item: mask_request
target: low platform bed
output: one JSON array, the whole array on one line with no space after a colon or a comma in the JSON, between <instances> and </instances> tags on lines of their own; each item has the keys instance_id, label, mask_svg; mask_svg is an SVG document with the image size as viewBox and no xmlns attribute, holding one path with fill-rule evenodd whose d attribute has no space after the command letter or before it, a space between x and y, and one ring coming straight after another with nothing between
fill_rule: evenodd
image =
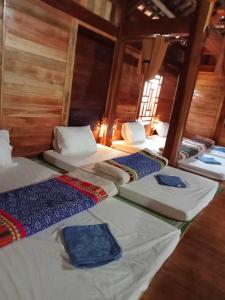
<instances>
[{"instance_id":1,"label":"low platform bed","mask_svg":"<svg viewBox=\"0 0 225 300\"><path fill-rule=\"evenodd\" d=\"M60 300L64 298L68 300L76 298L80 300L131 299L138 299L141 294L147 287L149 282L165 260L169 257L174 250L180 238L180 230L146 213L118 200L113 197L110 197L89 209L64 220L48 228L29 237L1 248L0 254L1 274L0 289L2 299L7 300L53 299ZM100 223L107 223L111 231L122 249L123 254L121 259L99 268L91 269L77 269L70 263L69 258L65 250L62 235L62 229L66 226L99 224ZM38 179L42 181L58 174L27 159L16 159L18 163L16 177L23 177L23 182L17 182L17 188L34 184L35 177L31 176L34 165L43 175ZM5 192L8 186L5 178L4 188ZM13 168L7 173L13 175ZM9 176L8 181L12 182Z\"/></svg>"}]
</instances>

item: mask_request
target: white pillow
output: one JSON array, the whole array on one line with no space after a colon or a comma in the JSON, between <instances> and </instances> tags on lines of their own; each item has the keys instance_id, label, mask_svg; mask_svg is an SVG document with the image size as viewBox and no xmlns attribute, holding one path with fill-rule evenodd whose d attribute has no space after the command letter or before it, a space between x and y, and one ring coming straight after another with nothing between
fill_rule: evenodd
<instances>
[{"instance_id":1,"label":"white pillow","mask_svg":"<svg viewBox=\"0 0 225 300\"><path fill-rule=\"evenodd\" d=\"M96 152L97 150L97 145L89 124L88 126L76 127L67 127L59 126L55 128L56 140L57 147L61 154L67 155L68 154L89 155Z\"/></svg>"},{"instance_id":2,"label":"white pillow","mask_svg":"<svg viewBox=\"0 0 225 300\"><path fill-rule=\"evenodd\" d=\"M129 144L139 144L145 142L145 137L146 139L144 126L142 123L138 122L128 122L124 124L123 125L121 133L125 139ZM123 134L122 132L123 130Z\"/></svg>"},{"instance_id":3,"label":"white pillow","mask_svg":"<svg viewBox=\"0 0 225 300\"><path fill-rule=\"evenodd\" d=\"M3 138L0 138L0 167L7 167L14 166L15 164L12 160L12 149L13 147L9 145L7 141Z\"/></svg>"},{"instance_id":4,"label":"white pillow","mask_svg":"<svg viewBox=\"0 0 225 300\"><path fill-rule=\"evenodd\" d=\"M9 131L7 130L0 130L0 139L4 139L8 144L10 143L9 136Z\"/></svg>"},{"instance_id":5,"label":"white pillow","mask_svg":"<svg viewBox=\"0 0 225 300\"><path fill-rule=\"evenodd\" d=\"M155 127L156 132L157 132L160 137L166 137L168 133L169 125L169 123L165 122L158 121L158 122Z\"/></svg>"}]
</instances>

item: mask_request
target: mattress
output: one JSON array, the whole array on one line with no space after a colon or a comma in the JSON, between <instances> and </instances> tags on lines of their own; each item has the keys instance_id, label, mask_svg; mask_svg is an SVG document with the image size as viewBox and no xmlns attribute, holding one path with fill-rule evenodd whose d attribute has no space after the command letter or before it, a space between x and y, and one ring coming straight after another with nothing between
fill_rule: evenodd
<instances>
[{"instance_id":1,"label":"mattress","mask_svg":"<svg viewBox=\"0 0 225 300\"><path fill-rule=\"evenodd\" d=\"M218 180L223 181L225 180L225 159L220 157L217 157L213 156L215 159L221 163L221 165L217 165L207 164L199 160L195 157L192 157L188 159L178 161L178 166L183 169L186 170L190 171L203 176ZM212 157L212 156L208 154L204 154L204 157Z\"/></svg>"},{"instance_id":2,"label":"mattress","mask_svg":"<svg viewBox=\"0 0 225 300\"><path fill-rule=\"evenodd\" d=\"M218 186L217 182L200 176L167 166L160 171L142 178L142 179L118 187L119 191L119 195L142 206L146 207L158 213L177 220L184 221L188 221L195 217L213 198L217 190ZM186 183L187 187L185 188L178 188L159 185L154 175L159 174L162 174L178 176Z\"/></svg>"},{"instance_id":3,"label":"mattress","mask_svg":"<svg viewBox=\"0 0 225 300\"><path fill-rule=\"evenodd\" d=\"M223 152L212 149L211 148L207 154L215 156L220 157L224 159L225 159L225 153Z\"/></svg>"},{"instance_id":4,"label":"mattress","mask_svg":"<svg viewBox=\"0 0 225 300\"><path fill-rule=\"evenodd\" d=\"M56 176L58 173L33 161L25 158L19 157L12 160L17 163L16 165L11 167L5 168L4 167L0 168L0 193L19 188L28 185L37 183Z\"/></svg>"},{"instance_id":5,"label":"mattress","mask_svg":"<svg viewBox=\"0 0 225 300\"><path fill-rule=\"evenodd\" d=\"M146 137L145 142L144 142L140 144L130 144L128 143L124 140L119 140L113 141L112 146L113 148L130 153L133 153L146 148L156 153L159 153L161 148L164 148L166 139L165 137L160 137L157 135L152 135L154 136L150 136Z\"/></svg>"},{"instance_id":6,"label":"mattress","mask_svg":"<svg viewBox=\"0 0 225 300\"><path fill-rule=\"evenodd\" d=\"M180 231L156 218L118 200L111 198L84 212L67 219L29 238L14 243L1 249L0 254L1 275L0 288L1 299L8 300L38 300L42 299L67 300L111 300L138 299L141 294L148 286L149 282L163 263L173 252L179 240ZM111 231L122 248L123 255L120 260L98 268L90 269L78 269L72 266L65 251L61 234L64 227L70 225L98 224L99 223L108 223Z\"/></svg>"},{"instance_id":7,"label":"mattress","mask_svg":"<svg viewBox=\"0 0 225 300\"><path fill-rule=\"evenodd\" d=\"M54 165L60 168L69 172L74 170L77 167L85 166L88 165L90 169L95 163L106 160L110 159L127 155L127 153L99 144L97 146L97 152L88 156L76 155L63 155L53 150L49 150L43 153L43 156L45 160Z\"/></svg>"}]
</instances>

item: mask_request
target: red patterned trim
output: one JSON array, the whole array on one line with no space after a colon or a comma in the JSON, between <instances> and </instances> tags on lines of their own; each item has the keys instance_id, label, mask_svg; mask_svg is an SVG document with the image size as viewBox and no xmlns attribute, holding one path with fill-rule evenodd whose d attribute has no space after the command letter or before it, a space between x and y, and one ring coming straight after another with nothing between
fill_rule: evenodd
<instances>
[{"instance_id":1,"label":"red patterned trim","mask_svg":"<svg viewBox=\"0 0 225 300\"><path fill-rule=\"evenodd\" d=\"M0 209L0 247L2 247L17 240L24 238L26 235L26 231L22 224L12 216L6 212L4 210Z\"/></svg>"},{"instance_id":2,"label":"red patterned trim","mask_svg":"<svg viewBox=\"0 0 225 300\"><path fill-rule=\"evenodd\" d=\"M63 175L56 178L56 179L71 187L78 190L84 194L91 197L94 202L97 203L107 198L108 198L108 194L100 187L94 185L88 182L83 181L77 178L74 178L67 175Z\"/></svg>"}]
</instances>

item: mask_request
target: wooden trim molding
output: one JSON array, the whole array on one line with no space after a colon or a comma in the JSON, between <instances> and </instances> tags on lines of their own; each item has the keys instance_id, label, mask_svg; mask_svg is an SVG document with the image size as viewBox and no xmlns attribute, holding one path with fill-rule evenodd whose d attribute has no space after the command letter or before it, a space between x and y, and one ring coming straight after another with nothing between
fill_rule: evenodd
<instances>
[{"instance_id":1,"label":"wooden trim molding","mask_svg":"<svg viewBox=\"0 0 225 300\"><path fill-rule=\"evenodd\" d=\"M95 31L94 29L98 30L97 34L98 33L103 32L110 36L114 38L117 38L119 32L119 28L88 10L84 7L76 3L71 0L40 0L43 2L77 19L84 24L84 23L92 27L92 30Z\"/></svg>"},{"instance_id":2,"label":"wooden trim molding","mask_svg":"<svg viewBox=\"0 0 225 300\"><path fill-rule=\"evenodd\" d=\"M77 40L78 28L78 21L73 18L71 26L70 36L68 46L68 50L66 68L65 78L64 89L63 102L62 117L62 121L65 127L66 125L67 127L69 114L71 96L73 79L73 75L75 58L76 44Z\"/></svg>"}]
</instances>

